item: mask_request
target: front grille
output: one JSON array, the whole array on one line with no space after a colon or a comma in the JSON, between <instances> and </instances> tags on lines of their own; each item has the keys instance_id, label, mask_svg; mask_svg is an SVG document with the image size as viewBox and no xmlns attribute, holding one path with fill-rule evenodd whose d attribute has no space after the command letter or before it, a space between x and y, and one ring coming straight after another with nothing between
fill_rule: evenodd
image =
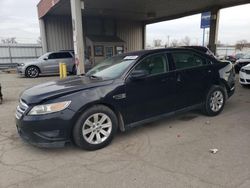
<instances>
[{"instance_id":1,"label":"front grille","mask_svg":"<svg viewBox=\"0 0 250 188\"><path fill-rule=\"evenodd\" d=\"M16 109L16 118L19 119L20 119L27 110L28 108L28 106L24 101L20 100L19 104Z\"/></svg>"}]
</instances>

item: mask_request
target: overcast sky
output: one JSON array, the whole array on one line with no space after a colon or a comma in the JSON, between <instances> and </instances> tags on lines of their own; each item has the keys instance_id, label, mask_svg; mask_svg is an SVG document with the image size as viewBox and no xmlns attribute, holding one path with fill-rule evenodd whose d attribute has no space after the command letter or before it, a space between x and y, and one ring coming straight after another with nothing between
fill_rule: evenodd
<instances>
[{"instance_id":1,"label":"overcast sky","mask_svg":"<svg viewBox=\"0 0 250 188\"><path fill-rule=\"evenodd\" d=\"M0 0L0 38L12 37L16 37L19 42L35 42L40 35L38 20L37 15L37 10L36 6L40 0ZM170 41L176 39L180 40L186 36L190 36L192 44L201 44L202 38L202 31L200 28L200 21L201 15L200 14L191 16L175 20L153 24L147 26L147 43L151 43L155 39L160 39L166 42L169 35ZM223 43L230 44L234 44L236 41L244 39L250 41L250 4L246 5L230 8L221 10L220 22L219 31L219 40Z\"/></svg>"},{"instance_id":2,"label":"overcast sky","mask_svg":"<svg viewBox=\"0 0 250 188\"><path fill-rule=\"evenodd\" d=\"M161 39L165 44L169 35L170 42L174 39L180 40L187 36L191 38L191 43L196 44L202 44L203 31L200 27L201 14L196 14L198 15L190 16L174 20L153 24L147 26L147 43L152 44L153 39ZM250 41L250 4L239 6L223 9L220 11L219 34L218 39L221 43L228 44L234 44L238 41L244 39Z\"/></svg>"}]
</instances>

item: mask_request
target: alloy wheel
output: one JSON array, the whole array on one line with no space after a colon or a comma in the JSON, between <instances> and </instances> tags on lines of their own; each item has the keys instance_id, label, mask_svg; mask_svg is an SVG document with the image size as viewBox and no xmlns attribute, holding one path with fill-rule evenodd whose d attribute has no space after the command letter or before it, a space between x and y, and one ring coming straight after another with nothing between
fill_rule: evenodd
<instances>
[{"instance_id":1,"label":"alloy wheel","mask_svg":"<svg viewBox=\"0 0 250 188\"><path fill-rule=\"evenodd\" d=\"M111 120L106 114L102 113L96 113L87 118L87 119L84 123L82 129L82 134L85 140L90 144L100 144L107 140L111 133L112 129L112 122Z\"/></svg>"},{"instance_id":2,"label":"alloy wheel","mask_svg":"<svg viewBox=\"0 0 250 188\"><path fill-rule=\"evenodd\" d=\"M213 112L218 112L223 106L224 101L224 97L222 92L217 90L216 92L215 90L211 96L210 101L210 107Z\"/></svg>"},{"instance_id":3,"label":"alloy wheel","mask_svg":"<svg viewBox=\"0 0 250 188\"><path fill-rule=\"evenodd\" d=\"M27 73L29 77L33 78L37 77L39 73L38 69L34 67L30 67L27 71Z\"/></svg>"}]
</instances>

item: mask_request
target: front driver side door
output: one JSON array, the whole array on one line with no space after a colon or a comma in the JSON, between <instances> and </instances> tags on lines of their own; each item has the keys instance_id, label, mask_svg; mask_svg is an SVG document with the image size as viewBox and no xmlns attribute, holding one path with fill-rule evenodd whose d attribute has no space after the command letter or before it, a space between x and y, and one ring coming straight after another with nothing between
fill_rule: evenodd
<instances>
[{"instance_id":1,"label":"front driver side door","mask_svg":"<svg viewBox=\"0 0 250 188\"><path fill-rule=\"evenodd\" d=\"M126 83L127 110L128 118L127 118L129 122L125 123L132 123L159 115L165 113L172 111L174 107L175 97L175 72L170 72L169 65L167 58L165 54L156 54L154 55L148 56L141 61L132 71L143 70L149 72L147 77L136 80L130 79L130 77L127 78Z\"/></svg>"}]
</instances>

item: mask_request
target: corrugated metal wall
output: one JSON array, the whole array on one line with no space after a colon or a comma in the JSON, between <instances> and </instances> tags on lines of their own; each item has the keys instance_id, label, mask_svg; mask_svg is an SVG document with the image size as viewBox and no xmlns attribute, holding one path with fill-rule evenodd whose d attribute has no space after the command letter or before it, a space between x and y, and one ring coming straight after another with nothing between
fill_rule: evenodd
<instances>
[{"instance_id":1,"label":"corrugated metal wall","mask_svg":"<svg viewBox=\"0 0 250 188\"><path fill-rule=\"evenodd\" d=\"M118 21L117 24L117 36L126 42L126 47L128 52L131 51L139 50L143 49L143 24L140 22L122 21Z\"/></svg>"},{"instance_id":2,"label":"corrugated metal wall","mask_svg":"<svg viewBox=\"0 0 250 188\"><path fill-rule=\"evenodd\" d=\"M48 51L69 50L73 49L73 37L72 24L71 17L69 16L49 16L45 18L45 23L46 33L47 39Z\"/></svg>"},{"instance_id":3,"label":"corrugated metal wall","mask_svg":"<svg viewBox=\"0 0 250 188\"><path fill-rule=\"evenodd\" d=\"M72 22L70 17L62 16L49 16L45 18L46 37L47 36L48 51L52 51L63 50L73 49L73 39L72 26ZM117 20L116 23L116 32L117 36L126 42L126 47L127 51L132 51L139 50L143 49L143 24L140 22L127 21L121 20ZM93 19L88 18L88 23L83 29L83 30L85 34L88 30L91 31L91 29L96 28L94 23L92 23ZM114 19L110 19L111 21ZM88 29L85 28L88 27ZM100 32L99 29L98 32Z\"/></svg>"},{"instance_id":4,"label":"corrugated metal wall","mask_svg":"<svg viewBox=\"0 0 250 188\"><path fill-rule=\"evenodd\" d=\"M25 61L29 61L37 58L42 55L42 48L40 45L32 44L0 44L0 64L11 63L17 63Z\"/></svg>"}]
</instances>

